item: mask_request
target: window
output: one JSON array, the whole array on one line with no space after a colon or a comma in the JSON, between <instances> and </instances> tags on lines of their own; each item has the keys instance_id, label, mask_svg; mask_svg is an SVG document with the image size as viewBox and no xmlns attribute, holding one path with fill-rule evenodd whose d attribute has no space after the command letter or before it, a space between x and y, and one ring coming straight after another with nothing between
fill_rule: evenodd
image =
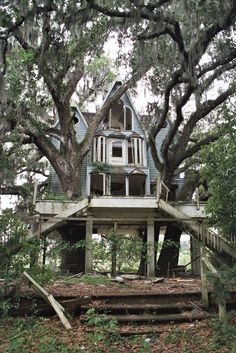
<instances>
[{"instance_id":1,"label":"window","mask_svg":"<svg viewBox=\"0 0 236 353\"><path fill-rule=\"evenodd\" d=\"M132 113L131 109L126 106L124 106L124 104L122 100L117 101L119 102L114 103L112 107L105 117L103 121L104 130L105 129L126 130L132 131Z\"/></svg>"},{"instance_id":2,"label":"window","mask_svg":"<svg viewBox=\"0 0 236 353\"><path fill-rule=\"evenodd\" d=\"M97 161L106 162L106 138L103 136L99 136L94 138L93 151L93 161L95 162Z\"/></svg>"},{"instance_id":3,"label":"window","mask_svg":"<svg viewBox=\"0 0 236 353\"><path fill-rule=\"evenodd\" d=\"M112 157L122 158L122 141L113 141L112 144Z\"/></svg>"},{"instance_id":4,"label":"window","mask_svg":"<svg viewBox=\"0 0 236 353\"><path fill-rule=\"evenodd\" d=\"M143 165L143 140L140 138L131 138L128 142L128 163L130 164L134 164Z\"/></svg>"}]
</instances>

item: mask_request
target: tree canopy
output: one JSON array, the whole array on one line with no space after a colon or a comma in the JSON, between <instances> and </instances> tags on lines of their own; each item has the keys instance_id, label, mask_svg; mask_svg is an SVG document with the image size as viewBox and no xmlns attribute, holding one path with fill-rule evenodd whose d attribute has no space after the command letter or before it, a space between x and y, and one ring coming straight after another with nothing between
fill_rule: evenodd
<instances>
[{"instance_id":1,"label":"tree canopy","mask_svg":"<svg viewBox=\"0 0 236 353\"><path fill-rule=\"evenodd\" d=\"M216 109L236 93L234 81L236 59L235 40L234 36L236 5L234 0L220 1L206 0L202 1L182 0L138 1L78 1L22 1L6 2L2 5L0 34L1 52L1 142L8 141L13 130L22 144L33 144L41 156L46 156L58 174L65 193L70 197L78 193L79 173L84 157L88 152L95 132L104 115L113 103L130 87L143 78L153 97L152 102L147 99L147 106L149 117L147 126L149 141L156 167L168 184L172 177L196 162L195 158L202 146L210 143L218 138L222 133L221 127L216 118ZM80 145L76 140L70 108L70 99L77 90L81 106L93 94L103 88L112 77L104 64L101 70L98 63L104 54L104 45L110 35L116 33L120 47L124 46L127 40L131 43L130 50L125 54L117 55L117 65L125 64L127 71L124 83L112 98L102 108L98 109L85 138ZM158 154L155 143L155 137L167 122L170 128ZM51 142L53 136L61 146L58 151ZM53 128L54 120L59 120L59 128ZM199 134L199 128L205 124L204 134ZM210 126L211 133L206 133L206 123Z\"/></svg>"},{"instance_id":2,"label":"tree canopy","mask_svg":"<svg viewBox=\"0 0 236 353\"><path fill-rule=\"evenodd\" d=\"M202 172L203 177L209 181L209 191L211 195L207 205L206 210L210 224L219 229L224 236L231 238L231 236L235 235L236 229L236 201L236 164L235 160L236 150L236 132L234 128L222 137L209 146L204 148L202 152L203 158L205 165Z\"/></svg>"}]
</instances>

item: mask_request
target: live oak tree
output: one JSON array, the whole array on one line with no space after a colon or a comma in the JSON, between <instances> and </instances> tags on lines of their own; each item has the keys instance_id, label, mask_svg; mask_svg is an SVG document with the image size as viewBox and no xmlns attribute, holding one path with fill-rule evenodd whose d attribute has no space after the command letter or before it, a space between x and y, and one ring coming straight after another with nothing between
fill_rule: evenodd
<instances>
[{"instance_id":1,"label":"live oak tree","mask_svg":"<svg viewBox=\"0 0 236 353\"><path fill-rule=\"evenodd\" d=\"M97 14L86 1L45 1L39 2L35 1L29 2L20 1L15 4L6 4L1 15L2 25L1 29L2 57L4 68L1 73L2 83L1 87L5 94L1 102L3 120L5 131L13 126L22 134L22 143L33 143L42 154L46 156L58 175L63 189L68 198L74 197L78 192L79 187L81 166L85 156L89 151L94 134L105 113L109 110L113 102L119 98L151 65L149 60L146 66L133 71L130 77L96 114L82 143L78 143L74 129L74 121L70 108L70 101L80 82L85 79L87 67L91 64L96 57L101 56L103 49L103 45L115 24L109 17ZM12 58L15 54L24 64L24 70L18 73L18 87L11 79L11 66L8 62L8 57L13 65L17 63L17 58ZM50 110L56 112L53 117L59 121L59 128L54 128L50 123L50 116L46 113ZM52 137L60 142L60 150L56 149L52 142ZM93 91L101 84L101 80L96 79Z\"/></svg>"},{"instance_id":2,"label":"live oak tree","mask_svg":"<svg viewBox=\"0 0 236 353\"><path fill-rule=\"evenodd\" d=\"M199 180L197 173L190 170L200 162L198 153L202 147L218 139L223 133L221 121L218 121L217 109L235 94L234 80L236 59L235 39L234 35L236 6L235 0L205 0L113 1L61 1L57 0L51 1L20 1L10 4L6 4L0 17L1 23L0 35L1 43L1 91L5 93L1 98L1 123L6 131L17 128L24 143L33 143L37 148L49 161L57 172L64 191L70 199L78 193L81 166L85 156L88 152L95 132L104 115L118 98L139 79L145 76L145 81L155 99L148 106L149 118L147 132L154 163L164 182L171 187L173 178L181 172L186 172L185 185L180 199L190 198ZM103 53L103 46L112 30L117 32L120 46L128 36L133 48L125 55L119 57L119 63L124 62L129 69L129 74L126 81L115 94L96 114L82 143L77 142L73 127L74 122L70 110L70 99L87 72L87 64ZM173 223L166 229L166 240L175 240L176 245L168 248L164 245L158 264L163 272L167 269L166 255L167 248L171 267L176 267L178 259L178 248L181 232ZM23 57L24 69L19 80L20 90L13 95L15 86L8 79L11 58L15 52ZM155 140L157 135L167 123L169 130L158 153ZM54 111L60 125L58 129L52 128L48 111ZM51 141L52 136L60 142L60 149L56 150ZM201 126L204 133L198 133Z\"/></svg>"},{"instance_id":3,"label":"live oak tree","mask_svg":"<svg viewBox=\"0 0 236 353\"><path fill-rule=\"evenodd\" d=\"M236 4L235 0L217 1L200 0L196 1L188 0L130 1L117 4L109 1L103 1L87 0L92 7L105 15L117 18L128 28L134 42L135 58L130 65L143 62L152 54L155 58L153 66L146 77L147 83L151 91L156 98L154 103L149 104L149 112L152 117L148 128L149 143L156 168L160 173L162 179L170 188L172 179L181 172L186 172L185 185L181 193L175 199L185 199L191 197L196 186L199 182L199 177L196 171L190 169L201 162L198 155L201 148L218 139L223 132L221 124L217 120L217 109L228 100L235 95L235 73L236 59L235 36L235 22ZM164 245L159 258L158 265L164 273L167 269L166 257L170 259L170 268L176 267L178 262L178 248L181 232L174 224L167 226ZM169 131L162 144L159 154L157 150L155 138L165 125L169 123ZM166 243L173 240L173 246L167 247ZM199 126L203 126L203 134L199 134Z\"/></svg>"},{"instance_id":4,"label":"live oak tree","mask_svg":"<svg viewBox=\"0 0 236 353\"><path fill-rule=\"evenodd\" d=\"M205 164L202 170L202 177L209 180L209 191L211 196L209 198L206 209L208 222L215 227L217 227L223 235L231 240L231 237L235 237L236 227L236 221L235 217L236 211L236 163L235 159L236 151L236 136L235 127L228 130L226 134L209 146L205 147L202 152L202 157Z\"/></svg>"}]
</instances>

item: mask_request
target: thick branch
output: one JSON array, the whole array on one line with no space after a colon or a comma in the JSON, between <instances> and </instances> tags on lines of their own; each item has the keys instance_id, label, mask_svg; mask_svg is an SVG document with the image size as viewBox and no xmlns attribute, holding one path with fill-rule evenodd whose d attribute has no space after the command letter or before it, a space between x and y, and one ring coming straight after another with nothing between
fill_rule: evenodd
<instances>
[{"instance_id":1,"label":"thick branch","mask_svg":"<svg viewBox=\"0 0 236 353\"><path fill-rule=\"evenodd\" d=\"M189 84L186 89L184 94L181 98L177 103L175 108L176 110L176 118L174 123L170 128L168 133L162 145L161 151L163 156L163 158L168 164L168 150L175 137L177 132L180 125L183 121L183 118L182 109L184 106L188 101L193 91L193 87Z\"/></svg>"},{"instance_id":2,"label":"thick branch","mask_svg":"<svg viewBox=\"0 0 236 353\"><path fill-rule=\"evenodd\" d=\"M222 53L220 53L220 57L218 59L208 63L204 65L200 71L197 76L199 78L212 71L216 69L220 66L223 66L229 63L236 58L236 48L234 48L226 55L222 55Z\"/></svg>"},{"instance_id":3,"label":"thick branch","mask_svg":"<svg viewBox=\"0 0 236 353\"><path fill-rule=\"evenodd\" d=\"M170 95L172 90L176 85L180 83L179 80L179 78L181 74L181 70L178 70L173 73L171 78L169 82L166 87L164 94L164 105L160 118L158 117L156 118L159 118L157 123L153 129L153 135L156 136L163 126L166 121L167 116L169 111Z\"/></svg>"},{"instance_id":4,"label":"thick branch","mask_svg":"<svg viewBox=\"0 0 236 353\"><path fill-rule=\"evenodd\" d=\"M217 140L221 136L223 132L221 131L220 131L216 133L208 136L205 138L199 141L199 142L192 146L187 149L180 159L178 159L178 163L179 165L186 159L193 156L195 153L199 152L202 147L211 143Z\"/></svg>"},{"instance_id":5,"label":"thick branch","mask_svg":"<svg viewBox=\"0 0 236 353\"><path fill-rule=\"evenodd\" d=\"M200 30L197 39L193 41L191 45L189 50L191 58L192 66L195 67L206 50L211 41L221 32L226 29L231 25L233 25L235 21L236 7L236 1L234 0L229 0L228 3L229 4L226 13L222 17L206 30Z\"/></svg>"},{"instance_id":6,"label":"thick branch","mask_svg":"<svg viewBox=\"0 0 236 353\"><path fill-rule=\"evenodd\" d=\"M178 141L178 143L175 147L175 155L180 157L173 159L173 168L177 167L181 164L182 160L190 157L186 153L188 141L198 121L202 119L221 104L228 98L235 93L235 87L230 87L229 89L222 93L214 100L209 100L201 104L197 110L191 115L183 130L182 134Z\"/></svg>"}]
</instances>

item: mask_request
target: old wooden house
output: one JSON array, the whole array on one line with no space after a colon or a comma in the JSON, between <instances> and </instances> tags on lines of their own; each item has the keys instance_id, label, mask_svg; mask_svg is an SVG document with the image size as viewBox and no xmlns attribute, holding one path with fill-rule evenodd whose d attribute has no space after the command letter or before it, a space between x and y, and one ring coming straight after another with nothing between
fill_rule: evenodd
<instances>
[{"instance_id":1,"label":"old wooden house","mask_svg":"<svg viewBox=\"0 0 236 353\"><path fill-rule=\"evenodd\" d=\"M199 272L200 246L202 242L210 249L232 253L231 246L227 241L212 231L202 228L202 222L204 218L203 204L190 202L176 203L167 202L169 192L179 193L183 181L180 177L173 180L173 190L166 190L166 200L160 198L160 189L165 187L158 177L158 173L155 167L142 123L128 92L126 92L112 107L101 123L94 138L90 152L85 158L81 172L80 198L76 201L56 200L40 200L35 203L40 220L39 234L48 234L56 229L64 240L73 243L85 239L85 249L78 249L73 253L63 254L63 265L72 272L92 272L92 265L91 246L92 234L107 234L113 230L120 234L139 234L145 231L147 238L148 248L146 272L149 277L155 275L155 253L153 245L155 241L155 226L159 223L164 224L178 220L184 225L184 230L191 234L193 240L192 255L197 259L193 264L194 271ZM82 141L93 115L89 113L82 114L77 106L73 105L75 121L75 130L78 141ZM50 173L50 193L58 196L62 193L60 181L52 167ZM158 151L168 130L168 123L158 134L155 139ZM113 84L104 101L114 93L120 84L118 79ZM56 139L55 146L59 147Z\"/></svg>"}]
</instances>

